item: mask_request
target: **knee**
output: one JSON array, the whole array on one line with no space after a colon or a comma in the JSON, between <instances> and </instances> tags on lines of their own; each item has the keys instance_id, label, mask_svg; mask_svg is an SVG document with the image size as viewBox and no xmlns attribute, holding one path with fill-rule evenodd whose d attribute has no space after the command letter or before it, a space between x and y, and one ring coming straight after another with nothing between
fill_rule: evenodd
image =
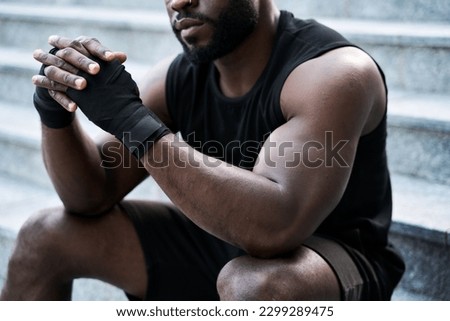
<instances>
[{"instance_id":1,"label":"knee","mask_svg":"<svg viewBox=\"0 0 450 321\"><path fill-rule=\"evenodd\" d=\"M243 301L266 300L270 300L271 294L274 290L274 280L270 274L265 271L264 272L255 267L250 257L239 257L226 264L219 274L217 282L217 289L221 300L226 301Z\"/></svg>"},{"instance_id":2,"label":"knee","mask_svg":"<svg viewBox=\"0 0 450 321\"><path fill-rule=\"evenodd\" d=\"M10 265L17 265L23 268L28 267L36 271L42 268L47 269L48 267L57 268L60 264L55 265L54 260L59 257L63 250L63 231L60 226L61 218L67 215L63 209L48 209L39 212L28 219L21 228L18 234L15 247L10 261Z\"/></svg>"}]
</instances>

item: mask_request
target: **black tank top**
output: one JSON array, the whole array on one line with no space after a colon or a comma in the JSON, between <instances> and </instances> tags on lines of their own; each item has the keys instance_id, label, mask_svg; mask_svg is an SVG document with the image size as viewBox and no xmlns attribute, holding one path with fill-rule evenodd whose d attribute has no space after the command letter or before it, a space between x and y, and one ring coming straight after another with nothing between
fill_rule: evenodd
<instances>
[{"instance_id":1,"label":"black tank top","mask_svg":"<svg viewBox=\"0 0 450 321\"><path fill-rule=\"evenodd\" d=\"M168 108L173 124L172 130L180 133L185 141L198 151L245 169L252 169L263 143L270 133L286 122L280 107L280 94L286 79L296 67L331 50L346 46L354 46L338 33L312 20L298 20L290 13L282 11L271 57L264 71L252 89L244 96L237 98L227 98L221 92L218 86L218 75L213 63L197 65L191 64L184 55L179 55L174 61L169 69L166 87ZM392 203L390 181L385 148L386 140L386 115L376 129L360 139L350 179L342 199L334 210L320 226L316 232L343 243L351 253L354 249L370 258L372 266L377 274L393 286L397 283L404 269L402 260L389 245L387 236L391 220ZM360 261L359 256L355 255L355 260Z\"/></svg>"}]
</instances>

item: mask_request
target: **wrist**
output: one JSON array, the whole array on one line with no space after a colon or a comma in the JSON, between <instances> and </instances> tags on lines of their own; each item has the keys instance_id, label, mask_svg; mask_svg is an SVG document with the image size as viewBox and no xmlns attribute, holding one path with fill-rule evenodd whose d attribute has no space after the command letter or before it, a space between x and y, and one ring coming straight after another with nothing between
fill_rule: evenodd
<instances>
[{"instance_id":1,"label":"wrist","mask_svg":"<svg viewBox=\"0 0 450 321\"><path fill-rule=\"evenodd\" d=\"M133 156L139 160L149 151L158 140L171 132L154 114L149 111L145 116L144 116L129 130L123 133L122 137L118 137Z\"/></svg>"},{"instance_id":2,"label":"wrist","mask_svg":"<svg viewBox=\"0 0 450 321\"><path fill-rule=\"evenodd\" d=\"M50 128L57 129L63 128L69 126L73 121L75 117L75 113L70 112L65 109L50 96L47 89L43 88L37 87L33 97L33 102L36 109L40 117L42 123L46 126Z\"/></svg>"}]
</instances>

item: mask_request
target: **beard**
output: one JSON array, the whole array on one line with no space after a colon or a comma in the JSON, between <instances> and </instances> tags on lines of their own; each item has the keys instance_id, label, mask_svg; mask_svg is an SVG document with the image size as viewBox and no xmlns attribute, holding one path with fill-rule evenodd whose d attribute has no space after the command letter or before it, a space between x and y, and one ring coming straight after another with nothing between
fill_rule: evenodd
<instances>
[{"instance_id":1,"label":"beard","mask_svg":"<svg viewBox=\"0 0 450 321\"><path fill-rule=\"evenodd\" d=\"M251 0L229 0L229 5L219 16L217 20L213 20L201 14L193 13L180 13L176 19L189 18L194 18L210 24L214 28L213 37L207 45L202 47L189 47L183 40L179 31L177 31L173 25L173 30L177 38L180 42L187 57L190 61L196 64L211 62L230 53L240 45L254 30L258 21L258 14ZM195 43L195 39L186 38L187 43Z\"/></svg>"}]
</instances>

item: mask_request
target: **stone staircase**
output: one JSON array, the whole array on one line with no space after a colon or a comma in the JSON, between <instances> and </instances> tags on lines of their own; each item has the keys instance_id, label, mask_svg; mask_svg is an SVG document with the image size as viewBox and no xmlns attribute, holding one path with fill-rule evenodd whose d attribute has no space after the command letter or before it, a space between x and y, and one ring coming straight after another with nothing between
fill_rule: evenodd
<instances>
[{"instance_id":1,"label":"stone staircase","mask_svg":"<svg viewBox=\"0 0 450 321\"><path fill-rule=\"evenodd\" d=\"M407 263L407 271L393 298L397 300L450 300L450 292L450 111L450 2L446 0L387 0L383 1L363 0L278 0L279 7L293 12L299 17L317 19L341 32L376 58L386 73L390 90L388 150L393 183L394 203L394 221L391 232L392 240L403 254ZM49 49L46 42L49 35L58 34L73 37L84 35L95 36L112 49L124 51L130 56L126 66L137 80L155 62L179 51L180 47L172 35L163 7L164 1L135 0L124 3L119 0L41 0L38 4L31 0L0 0L0 148L2 155L0 161L0 288L6 271L6 266L18 229L30 214L43 207L58 205L59 201L45 173L40 154L39 120L32 106L31 97L34 89L29 78L40 68L32 58L32 53L35 48ZM80 280L75 283L74 299L87 300L121 300L126 298L119 290L97 281ZM133 192L130 197L166 198L153 181L149 180ZM85 121L85 125L93 135L100 134L99 130Z\"/></svg>"}]
</instances>

